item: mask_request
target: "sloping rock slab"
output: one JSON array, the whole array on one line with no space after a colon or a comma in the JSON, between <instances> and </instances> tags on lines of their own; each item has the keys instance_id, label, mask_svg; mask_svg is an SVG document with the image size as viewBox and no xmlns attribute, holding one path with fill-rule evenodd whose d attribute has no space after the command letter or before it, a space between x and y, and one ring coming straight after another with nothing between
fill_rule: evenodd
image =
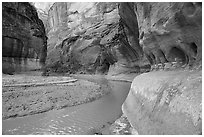
<instances>
[{"instance_id":1,"label":"sloping rock slab","mask_svg":"<svg viewBox=\"0 0 204 137\"><path fill-rule=\"evenodd\" d=\"M136 77L133 81L131 87L129 94L122 107L123 112L128 119L130 123L138 132L138 134L168 134L166 135L175 134L202 134L202 76L201 71L161 71L155 72L145 73Z\"/></svg>"}]
</instances>

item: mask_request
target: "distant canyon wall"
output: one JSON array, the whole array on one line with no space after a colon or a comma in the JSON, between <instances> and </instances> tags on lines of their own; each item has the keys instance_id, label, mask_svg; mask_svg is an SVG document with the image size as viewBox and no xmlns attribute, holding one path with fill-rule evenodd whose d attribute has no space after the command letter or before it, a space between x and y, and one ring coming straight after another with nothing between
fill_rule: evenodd
<instances>
[{"instance_id":1,"label":"distant canyon wall","mask_svg":"<svg viewBox=\"0 0 204 137\"><path fill-rule=\"evenodd\" d=\"M131 6L125 5L126 10L124 11L120 9L120 3L103 3L99 2L81 3L70 3L66 2L64 3L54 3L48 12L48 50L47 65L51 70L56 71L68 71L72 73L78 72L85 73L121 73L131 71L139 72L139 63L143 57L143 51L139 44L139 33L137 23L136 15L133 10ZM130 19L130 23L126 24L126 19L125 15L129 15Z\"/></svg>"},{"instance_id":2,"label":"distant canyon wall","mask_svg":"<svg viewBox=\"0 0 204 137\"><path fill-rule=\"evenodd\" d=\"M103 3L99 2L79 3L72 3L65 2L61 3L54 3L48 12L47 22L48 48L48 56L46 64L51 71L65 72L69 72L73 73L77 72L86 73L108 73L112 75L129 72L141 72L150 71L150 67L151 65L151 70L183 68L192 68L195 66L201 69L202 40L201 42L202 18L202 7L201 3L145 3L124 3Z\"/></svg>"}]
</instances>

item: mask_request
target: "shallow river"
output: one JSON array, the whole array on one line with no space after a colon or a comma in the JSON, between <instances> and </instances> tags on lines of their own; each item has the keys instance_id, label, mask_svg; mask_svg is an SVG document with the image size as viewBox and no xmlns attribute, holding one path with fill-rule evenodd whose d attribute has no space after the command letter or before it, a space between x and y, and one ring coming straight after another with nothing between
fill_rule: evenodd
<instances>
[{"instance_id":1,"label":"shallow river","mask_svg":"<svg viewBox=\"0 0 204 137\"><path fill-rule=\"evenodd\" d=\"M111 88L110 94L104 96L98 100L88 103L77 106L65 108L60 110L54 110L44 113L28 116L8 119L2 121L2 130L3 134L61 134L93 134L98 132L102 132L104 134L108 134L108 128L110 124L122 115L121 106L125 99L128 93L131 84L130 82L108 81L102 78L96 81L97 83L109 85Z\"/></svg>"}]
</instances>

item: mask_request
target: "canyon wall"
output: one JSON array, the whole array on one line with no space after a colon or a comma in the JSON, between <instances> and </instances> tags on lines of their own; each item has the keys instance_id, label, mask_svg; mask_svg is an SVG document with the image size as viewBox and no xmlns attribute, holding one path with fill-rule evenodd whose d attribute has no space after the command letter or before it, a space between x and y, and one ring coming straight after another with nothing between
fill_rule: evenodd
<instances>
[{"instance_id":1,"label":"canyon wall","mask_svg":"<svg viewBox=\"0 0 204 137\"><path fill-rule=\"evenodd\" d=\"M194 67L201 68L201 62L202 46L201 37L202 23L201 19L202 15L201 11L202 7L200 3L117 3L97 3L93 2L89 3L66 3L54 3L48 12L47 29L49 41L48 46L48 53L47 66L51 71L64 72L69 72L73 73L77 72L86 73L107 73L111 75L134 72L149 71L150 69L150 64L152 70L178 68L192 68Z\"/></svg>"},{"instance_id":2,"label":"canyon wall","mask_svg":"<svg viewBox=\"0 0 204 137\"><path fill-rule=\"evenodd\" d=\"M3 2L2 5L2 50L3 64L2 62L3 69L3 73L6 73L11 74L14 72L19 71L23 71L27 69L40 69L40 65L44 65L45 64L47 49L47 38L45 33L45 29L43 23L38 17L36 9L30 3L24 2ZM39 67L33 67L32 63L35 58ZM26 59L29 58L28 60ZM31 66L28 65L30 64Z\"/></svg>"},{"instance_id":3,"label":"canyon wall","mask_svg":"<svg viewBox=\"0 0 204 137\"><path fill-rule=\"evenodd\" d=\"M86 3L79 3L61 2L52 4L47 14L39 13L43 20L43 23L38 17L37 12L31 4L27 3L3 3L2 7L3 13L3 33L2 37L3 41L2 47L3 53L3 72L10 74L18 68L18 64L25 64L22 59L30 58L39 60L45 67L45 71L49 72L102 74L115 75L127 73L141 73L151 71L138 76L133 80L129 94L122 107L123 112L133 129L137 130L139 134L202 134L202 39L202 3L167 2L163 3L159 2L113 3L92 2ZM43 24L45 24L46 30ZM48 42L46 41L48 36Z\"/></svg>"},{"instance_id":4,"label":"canyon wall","mask_svg":"<svg viewBox=\"0 0 204 137\"><path fill-rule=\"evenodd\" d=\"M152 72L142 74L136 77L133 81L128 96L123 104L122 109L124 114L127 118L133 128L140 134L151 135L149 134L160 135L191 135L202 134L202 3L169 3L167 2L163 3L155 2L153 3L131 3L132 9L136 15L138 23L139 33L139 42L141 47L151 66ZM124 16L128 17L131 14L127 14ZM124 7L124 12L126 9L126 5ZM131 22L126 19L127 23ZM125 3L120 4L125 5Z\"/></svg>"},{"instance_id":5,"label":"canyon wall","mask_svg":"<svg viewBox=\"0 0 204 137\"><path fill-rule=\"evenodd\" d=\"M202 134L202 73L202 3L185 2L175 3L168 2L162 3L158 2L148 3L150 2L142 3L96 3L54 3L48 12L48 20L47 24L48 38L48 57L46 63L46 67L47 71L58 72L83 73L116 75L120 74L135 73L151 72L139 75L133 80L130 91L122 107L124 115L127 119L134 130L141 134Z\"/></svg>"},{"instance_id":6,"label":"canyon wall","mask_svg":"<svg viewBox=\"0 0 204 137\"><path fill-rule=\"evenodd\" d=\"M143 48L143 50L149 61L152 65L155 64L157 65L153 67L158 67L157 64L163 64L169 62L173 62L177 63L177 67L191 67L195 66L197 67L201 66L202 54L202 3L195 3L189 2L185 3L181 3L135 3L134 5L135 13L137 14L140 36L140 43Z\"/></svg>"},{"instance_id":7,"label":"canyon wall","mask_svg":"<svg viewBox=\"0 0 204 137\"><path fill-rule=\"evenodd\" d=\"M128 72L139 72L140 66L139 68L140 63L143 58L143 53L142 49L139 44L138 35L139 33L137 23L136 15L133 10L133 7L129 6L132 4L123 5L128 9L124 11L118 8L119 4L117 3L100 3L95 2L85 3L69 3L54 3L48 12L48 50L47 67L50 71L61 72L68 72L73 73L77 72L86 73L108 73L111 75ZM133 20L127 23L125 15L129 15ZM148 64L147 58L145 63ZM142 61L145 62L145 59Z\"/></svg>"}]
</instances>

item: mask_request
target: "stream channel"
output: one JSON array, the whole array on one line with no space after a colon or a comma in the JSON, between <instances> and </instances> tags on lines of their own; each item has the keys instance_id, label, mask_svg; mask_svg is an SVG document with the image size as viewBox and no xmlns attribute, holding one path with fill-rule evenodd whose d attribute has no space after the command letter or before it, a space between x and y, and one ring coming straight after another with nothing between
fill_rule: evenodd
<instances>
[{"instance_id":1,"label":"stream channel","mask_svg":"<svg viewBox=\"0 0 204 137\"><path fill-rule=\"evenodd\" d=\"M105 77L95 78L91 76L92 78L77 78L80 79L85 79L90 81L95 82L101 85L108 85L110 89L110 93L106 95L95 101L76 106L66 108L58 110L52 110L48 112L27 116L7 119L2 121L2 130L3 134L17 135L21 134L44 134L48 135L51 134L58 135L67 134L74 135L79 134L77 135L98 134L96 133L105 134L109 134L108 129L113 122L121 116L122 112L121 107L128 94L130 87L131 83L123 81L117 81L107 80Z\"/></svg>"}]
</instances>

